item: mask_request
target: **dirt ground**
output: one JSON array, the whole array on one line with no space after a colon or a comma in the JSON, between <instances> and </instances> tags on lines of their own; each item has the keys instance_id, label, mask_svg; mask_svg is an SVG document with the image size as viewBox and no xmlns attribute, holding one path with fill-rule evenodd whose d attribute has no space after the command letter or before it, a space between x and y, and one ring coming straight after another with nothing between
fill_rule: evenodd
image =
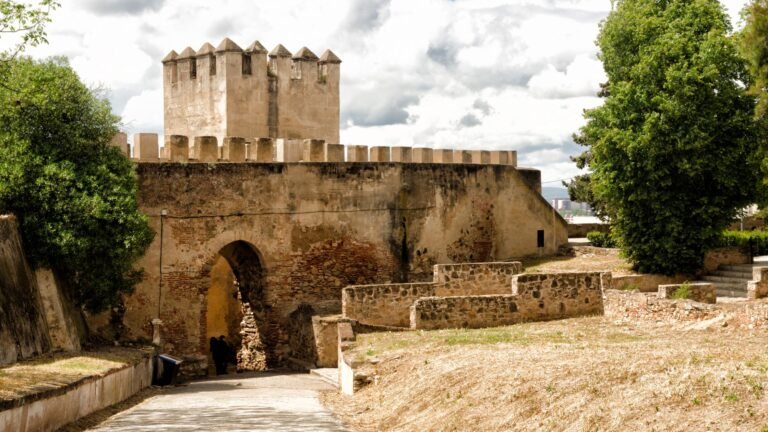
<instances>
[{"instance_id":1,"label":"dirt ground","mask_svg":"<svg viewBox=\"0 0 768 432\"><path fill-rule=\"evenodd\" d=\"M632 270L630 265L620 254L620 249L597 248L589 246L576 246L574 249L575 256L569 257L550 257L539 259L528 259L523 261L524 271L527 273L534 273L562 271L581 271L585 272L598 271L610 271L616 276L635 274Z\"/></svg>"},{"instance_id":2,"label":"dirt ground","mask_svg":"<svg viewBox=\"0 0 768 432\"><path fill-rule=\"evenodd\" d=\"M768 432L768 335L765 330L749 330L718 326L702 330L692 330L688 323L677 325L666 323L613 321L604 317L589 317L488 329L425 331L360 335L354 352L357 359L370 362L364 369L373 382L351 397L327 392L323 400L353 431L756 431Z\"/></svg>"}]
</instances>

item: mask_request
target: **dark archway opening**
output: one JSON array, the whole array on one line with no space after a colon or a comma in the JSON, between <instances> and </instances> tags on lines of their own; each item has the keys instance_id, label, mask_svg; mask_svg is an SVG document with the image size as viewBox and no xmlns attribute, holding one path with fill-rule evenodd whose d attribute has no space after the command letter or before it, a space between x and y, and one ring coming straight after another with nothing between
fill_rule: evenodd
<instances>
[{"instance_id":1,"label":"dark archway opening","mask_svg":"<svg viewBox=\"0 0 768 432\"><path fill-rule=\"evenodd\" d=\"M205 322L206 328L206 349L208 349L207 341L212 337L224 336L236 352L237 371L255 371L264 370L274 365L274 351L265 334L266 326L266 309L264 301L265 281L263 264L255 248L247 242L235 241L221 249L211 269L211 285L208 291Z\"/></svg>"}]
</instances>

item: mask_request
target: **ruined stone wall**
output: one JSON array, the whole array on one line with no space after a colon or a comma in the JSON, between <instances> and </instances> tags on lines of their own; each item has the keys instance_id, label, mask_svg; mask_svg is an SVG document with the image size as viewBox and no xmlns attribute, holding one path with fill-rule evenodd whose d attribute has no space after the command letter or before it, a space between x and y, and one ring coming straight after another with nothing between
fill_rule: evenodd
<instances>
[{"instance_id":1,"label":"ruined stone wall","mask_svg":"<svg viewBox=\"0 0 768 432\"><path fill-rule=\"evenodd\" d=\"M344 317L357 320L364 324L387 326L406 327L410 326L410 308L415 301L424 297L430 297L435 295L435 284L429 283L397 284L388 284L357 286L344 288L342 292L342 313Z\"/></svg>"},{"instance_id":2,"label":"ruined stone wall","mask_svg":"<svg viewBox=\"0 0 768 432\"><path fill-rule=\"evenodd\" d=\"M557 274L527 274L517 275L512 278L512 294L504 295L441 297L430 297L417 300L411 308L410 323L412 329L475 328L501 326L530 321L540 321L603 313L602 288L603 284L608 282L609 276L603 276L599 273L559 273Z\"/></svg>"},{"instance_id":3,"label":"ruined stone wall","mask_svg":"<svg viewBox=\"0 0 768 432\"><path fill-rule=\"evenodd\" d=\"M422 297L503 294L510 294L512 276L523 272L521 262L490 262L483 263L440 264L433 267L433 282L413 284L384 284L346 287L342 292L342 313L345 318L353 319L363 324L399 327L410 327L410 309L414 302Z\"/></svg>"},{"instance_id":4,"label":"ruined stone wall","mask_svg":"<svg viewBox=\"0 0 768 432\"><path fill-rule=\"evenodd\" d=\"M523 272L521 262L492 262L486 263L441 264L434 267L435 296L489 295L494 294L510 294L512 277Z\"/></svg>"},{"instance_id":5,"label":"ruined stone wall","mask_svg":"<svg viewBox=\"0 0 768 432\"><path fill-rule=\"evenodd\" d=\"M35 276L25 258L17 221L14 216L0 215L0 365L6 364L45 353L51 349L51 343Z\"/></svg>"},{"instance_id":6,"label":"ruined stone wall","mask_svg":"<svg viewBox=\"0 0 768 432\"><path fill-rule=\"evenodd\" d=\"M430 281L435 263L478 261L499 261L538 253L536 241L537 230L544 229L553 239L542 252L553 255L567 241L566 224L528 184L517 169L509 165L364 163L137 163L140 206L158 235L140 262L146 276L126 302L125 325L131 339L151 339L151 320L159 315L162 320L166 352L189 357L204 357L207 351L205 336L206 299L212 265L222 248L235 241L245 241L257 251L264 270L263 311L265 334L278 360L291 354L288 318L303 303L309 304L316 315L336 314L342 311L341 289L350 285ZM162 278L160 270L162 243Z\"/></svg>"}]
</instances>

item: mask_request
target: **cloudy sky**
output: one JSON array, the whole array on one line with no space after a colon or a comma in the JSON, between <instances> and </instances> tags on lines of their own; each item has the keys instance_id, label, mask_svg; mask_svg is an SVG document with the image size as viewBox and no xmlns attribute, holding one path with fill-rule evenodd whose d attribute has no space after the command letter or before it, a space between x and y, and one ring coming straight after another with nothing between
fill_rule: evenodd
<instances>
[{"instance_id":1,"label":"cloudy sky","mask_svg":"<svg viewBox=\"0 0 768 432\"><path fill-rule=\"evenodd\" d=\"M583 123L582 110L601 103L594 95L605 77L594 46L599 23L610 10L610 0L259 0L61 0L62 8L55 12L49 30L50 44L30 51L33 56L66 55L85 82L108 88L115 113L122 115L128 134L141 131L162 133L163 123L161 60L171 48L179 52L187 45L197 49L206 41L214 45L227 36L243 47L258 39L268 50L280 42L293 52L305 45L318 55L330 47L342 60L342 144L426 146L438 148L517 149L520 165L539 168L546 186L559 186L559 180L578 174L568 157L582 150L569 137ZM746 0L725 0L734 24Z\"/></svg>"}]
</instances>

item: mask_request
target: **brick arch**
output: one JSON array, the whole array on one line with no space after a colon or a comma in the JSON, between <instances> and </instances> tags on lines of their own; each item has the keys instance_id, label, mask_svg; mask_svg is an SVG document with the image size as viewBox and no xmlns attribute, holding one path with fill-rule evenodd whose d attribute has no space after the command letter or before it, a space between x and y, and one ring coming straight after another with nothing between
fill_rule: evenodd
<instances>
[{"instance_id":1,"label":"brick arch","mask_svg":"<svg viewBox=\"0 0 768 432\"><path fill-rule=\"evenodd\" d=\"M236 234L231 233L220 236L208 243L209 248L218 248L215 253L209 253L205 263L206 271L213 265L218 256L223 257L229 265L234 275L238 285L239 298L243 319L241 323L242 341L241 347L237 355L238 361L238 370L263 370L275 364L274 353L274 344L265 332L268 327L267 308L265 301L266 277L266 268L261 254L257 248L250 242L242 240L232 240ZM200 316L202 348L206 348L206 332L204 326L207 326L207 295L208 285L203 293L206 299L203 303Z\"/></svg>"}]
</instances>

